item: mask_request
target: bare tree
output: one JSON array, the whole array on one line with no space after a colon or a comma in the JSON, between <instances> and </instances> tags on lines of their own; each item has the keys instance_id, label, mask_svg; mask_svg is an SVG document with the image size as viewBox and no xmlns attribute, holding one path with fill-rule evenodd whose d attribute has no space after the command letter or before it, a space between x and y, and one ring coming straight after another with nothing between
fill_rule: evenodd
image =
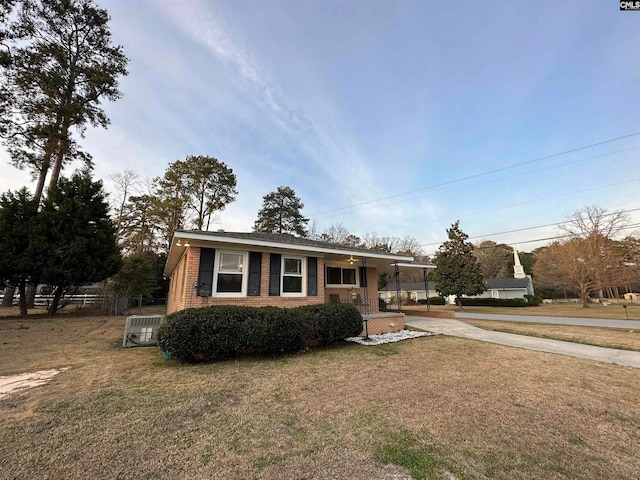
<instances>
[{"instance_id":1,"label":"bare tree","mask_svg":"<svg viewBox=\"0 0 640 480\"><path fill-rule=\"evenodd\" d=\"M512 276L511 270L513 263L512 249L508 246L504 244L499 244L489 240L485 240L474 246L474 252L479 264L484 278L503 278Z\"/></svg>"},{"instance_id":2,"label":"bare tree","mask_svg":"<svg viewBox=\"0 0 640 480\"><path fill-rule=\"evenodd\" d=\"M611 212L595 206L588 206L570 216L567 223L561 227L568 237L565 241L554 242L537 256L534 272L537 284L544 287L566 290L571 289L580 295L584 307L588 307L590 295L595 294L602 298L605 292L610 296L617 296L617 290L622 278L625 259L616 239L625 229L628 222L628 215L622 211Z\"/></svg>"},{"instance_id":3,"label":"bare tree","mask_svg":"<svg viewBox=\"0 0 640 480\"><path fill-rule=\"evenodd\" d=\"M543 288L552 288L577 293L581 299L585 308L589 306L589 297L598 287L598 280L597 269L592 259L582 256L586 249L586 240L579 238L574 238L561 242L554 242L539 253L534 268L534 274L538 285Z\"/></svg>"},{"instance_id":4,"label":"bare tree","mask_svg":"<svg viewBox=\"0 0 640 480\"><path fill-rule=\"evenodd\" d=\"M596 289L599 298L603 298L605 289L611 294L616 284L616 271L620 266L621 262L614 247L614 242L626 227L629 221L629 215L621 210L609 212L605 209L595 206L588 206L576 212L568 218L568 222L560 227L573 239L583 239L580 243L581 251L577 252L580 258L594 270Z\"/></svg>"},{"instance_id":5,"label":"bare tree","mask_svg":"<svg viewBox=\"0 0 640 480\"><path fill-rule=\"evenodd\" d=\"M114 217L114 221L116 228L116 241L120 244L122 237L123 224L125 221L125 208L131 195L139 193L139 188L140 184L138 174L130 170L125 171L108 176L115 186L115 197L112 201L112 209Z\"/></svg>"}]
</instances>

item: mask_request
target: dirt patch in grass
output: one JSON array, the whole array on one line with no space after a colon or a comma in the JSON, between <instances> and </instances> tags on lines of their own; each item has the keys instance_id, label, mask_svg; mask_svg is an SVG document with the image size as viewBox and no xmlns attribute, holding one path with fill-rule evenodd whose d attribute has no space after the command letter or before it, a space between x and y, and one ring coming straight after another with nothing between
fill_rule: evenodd
<instances>
[{"instance_id":1,"label":"dirt patch in grass","mask_svg":"<svg viewBox=\"0 0 640 480\"><path fill-rule=\"evenodd\" d=\"M640 351L640 330L634 329L621 329L543 324L500 321L492 321L465 319L458 319L464 322L484 329L503 332L520 334L586 344L604 347Z\"/></svg>"},{"instance_id":2,"label":"dirt patch in grass","mask_svg":"<svg viewBox=\"0 0 640 480\"><path fill-rule=\"evenodd\" d=\"M189 365L163 360L157 348L120 349L125 317L28 320L0 320L0 375L71 366L46 385L0 401L0 469L6 478L128 478L307 479L520 478L637 479L640 453L640 416L637 409L640 370L442 336L426 337L372 348L349 344L278 358L249 358L209 364Z\"/></svg>"}]
</instances>

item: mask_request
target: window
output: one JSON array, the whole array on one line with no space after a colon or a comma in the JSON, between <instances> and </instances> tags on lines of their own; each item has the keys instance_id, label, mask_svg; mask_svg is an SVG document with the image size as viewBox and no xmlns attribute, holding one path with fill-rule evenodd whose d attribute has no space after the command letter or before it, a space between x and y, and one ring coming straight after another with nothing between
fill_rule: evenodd
<instances>
[{"instance_id":1,"label":"window","mask_svg":"<svg viewBox=\"0 0 640 480\"><path fill-rule=\"evenodd\" d=\"M334 267L326 266L326 281L327 285L345 285L354 286L357 284L356 275L356 268L346 268Z\"/></svg>"},{"instance_id":2,"label":"window","mask_svg":"<svg viewBox=\"0 0 640 480\"><path fill-rule=\"evenodd\" d=\"M217 252L214 275L214 294L219 294L222 296L243 296L246 292L246 275L244 274L246 262L246 254L239 252Z\"/></svg>"},{"instance_id":3,"label":"window","mask_svg":"<svg viewBox=\"0 0 640 480\"><path fill-rule=\"evenodd\" d=\"M285 295L289 294L294 295L302 295L304 291L304 263L303 258L289 257L282 256L282 294Z\"/></svg>"}]
</instances>

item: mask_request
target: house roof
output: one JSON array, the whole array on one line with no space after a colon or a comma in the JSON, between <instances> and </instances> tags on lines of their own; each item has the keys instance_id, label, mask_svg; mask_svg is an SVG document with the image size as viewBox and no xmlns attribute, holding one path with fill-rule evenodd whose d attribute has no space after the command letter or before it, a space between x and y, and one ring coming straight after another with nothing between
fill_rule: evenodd
<instances>
[{"instance_id":1,"label":"house roof","mask_svg":"<svg viewBox=\"0 0 640 480\"><path fill-rule=\"evenodd\" d=\"M492 279L485 279L484 282L485 285L488 290L496 290L519 289L526 289L528 284L529 280L528 278L494 278Z\"/></svg>"},{"instance_id":2,"label":"house roof","mask_svg":"<svg viewBox=\"0 0 640 480\"><path fill-rule=\"evenodd\" d=\"M164 272L165 277L170 275L173 271L186 248L184 241L188 240L190 246L198 246L209 247L213 244L218 245L222 248L244 248L265 251L279 251L296 252L334 257L354 257L358 259L363 258L387 265L391 262L413 262L413 256L401 255L363 248L353 247L288 235L284 234L235 232L213 232L180 230L175 232ZM179 239L182 246L177 245Z\"/></svg>"}]
</instances>

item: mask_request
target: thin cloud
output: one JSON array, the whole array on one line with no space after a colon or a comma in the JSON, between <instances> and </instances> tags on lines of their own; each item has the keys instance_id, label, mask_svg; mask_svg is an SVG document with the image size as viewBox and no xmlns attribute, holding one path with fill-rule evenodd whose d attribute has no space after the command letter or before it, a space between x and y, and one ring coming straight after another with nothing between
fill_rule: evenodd
<instances>
[{"instance_id":1,"label":"thin cloud","mask_svg":"<svg viewBox=\"0 0 640 480\"><path fill-rule=\"evenodd\" d=\"M296 148L315 164L332 183L348 187L348 199L361 198L370 194L374 183L368 164L364 158L340 137L336 137L335 132L329 133L322 128L300 108L291 103L270 80L269 76L217 21L208 4L199 1L176 3L158 1L156 4L165 15L186 37L203 46L217 58L233 66L244 80L253 86L259 93L261 102L271 113L270 118L284 132L294 140ZM352 181L357 177L357 185Z\"/></svg>"}]
</instances>

